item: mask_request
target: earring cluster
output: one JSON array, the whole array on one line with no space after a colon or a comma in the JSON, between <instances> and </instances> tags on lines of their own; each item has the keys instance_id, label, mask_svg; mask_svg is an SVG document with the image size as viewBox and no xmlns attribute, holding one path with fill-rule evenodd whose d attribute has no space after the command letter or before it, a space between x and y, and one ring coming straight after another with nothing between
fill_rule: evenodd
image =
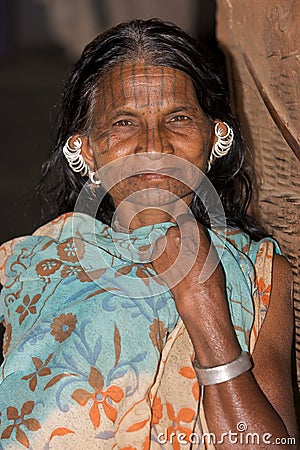
<instances>
[{"instance_id":1,"label":"earring cluster","mask_svg":"<svg viewBox=\"0 0 300 450\"><path fill-rule=\"evenodd\" d=\"M80 137L79 137L73 142L74 148L70 146L70 141L71 137L69 137L66 143L63 148L63 153L66 158L71 169L75 172L80 173L82 177L88 176L91 182L99 186L101 182L99 179L95 179L95 172L91 170L91 169L84 159L81 153L82 145L82 141Z\"/></svg>"},{"instance_id":2,"label":"earring cluster","mask_svg":"<svg viewBox=\"0 0 300 450\"><path fill-rule=\"evenodd\" d=\"M233 141L234 133L231 127L227 123L223 122L222 125L218 122L215 126L215 134L217 137L217 142L213 146L208 163L208 171L210 170L212 165L216 158L220 158L228 154L231 148ZM224 131L223 125L227 129Z\"/></svg>"}]
</instances>

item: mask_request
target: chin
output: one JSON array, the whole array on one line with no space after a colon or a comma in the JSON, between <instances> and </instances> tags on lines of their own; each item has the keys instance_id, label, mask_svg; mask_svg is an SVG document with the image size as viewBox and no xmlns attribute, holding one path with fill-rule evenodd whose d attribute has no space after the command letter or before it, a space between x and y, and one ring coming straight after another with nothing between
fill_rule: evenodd
<instances>
[{"instance_id":1,"label":"chin","mask_svg":"<svg viewBox=\"0 0 300 450\"><path fill-rule=\"evenodd\" d=\"M153 182L141 183L129 183L121 182L122 186L116 187L111 190L111 194L114 200L115 204L119 204L124 201L147 207L155 208L169 205L172 206L177 202L184 201L187 197L191 197L193 193L189 187L179 182L171 182L165 179L163 183L153 179Z\"/></svg>"}]
</instances>

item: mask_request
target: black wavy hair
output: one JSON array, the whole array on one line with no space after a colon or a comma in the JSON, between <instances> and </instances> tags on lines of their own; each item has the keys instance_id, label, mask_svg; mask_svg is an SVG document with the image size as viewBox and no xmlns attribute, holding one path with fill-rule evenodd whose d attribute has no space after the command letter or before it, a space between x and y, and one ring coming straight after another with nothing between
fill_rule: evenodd
<instances>
[{"instance_id":1,"label":"black wavy hair","mask_svg":"<svg viewBox=\"0 0 300 450\"><path fill-rule=\"evenodd\" d=\"M256 240L265 236L264 229L246 214L251 199L252 191L250 179L245 169L245 149L238 122L231 111L224 66L219 61L204 45L196 41L182 30L173 24L156 19L149 20L133 20L122 23L100 35L87 45L73 70L64 90L58 121L56 143L50 158L43 166L42 179L38 189L44 213L44 219L48 220L60 214L73 210L78 195L87 180L71 170L62 152L62 148L70 135L79 134L86 137L91 130L93 108L99 85L99 78L116 64L126 61L142 61L150 65L171 67L185 72L192 80L200 106L209 118L223 120L234 130L234 141L230 152L220 159L216 159L207 175L218 193L222 202L228 224L244 231L252 238ZM113 201L108 193L104 198L98 210L98 218L109 225L114 211ZM191 209L196 219L205 225L209 226L203 205L198 196L194 194Z\"/></svg>"}]
</instances>

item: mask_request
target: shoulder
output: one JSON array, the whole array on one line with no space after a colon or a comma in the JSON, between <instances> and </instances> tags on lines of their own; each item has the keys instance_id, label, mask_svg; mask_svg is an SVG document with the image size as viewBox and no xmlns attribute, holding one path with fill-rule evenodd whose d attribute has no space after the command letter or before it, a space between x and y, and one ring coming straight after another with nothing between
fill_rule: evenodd
<instances>
[{"instance_id":1,"label":"shoulder","mask_svg":"<svg viewBox=\"0 0 300 450\"><path fill-rule=\"evenodd\" d=\"M282 286L282 281L283 283L283 287L287 288L290 292L292 290L293 278L292 269L290 264L286 258L282 255L276 254L274 254L273 260L272 275L273 283L279 281L280 286Z\"/></svg>"},{"instance_id":2,"label":"shoulder","mask_svg":"<svg viewBox=\"0 0 300 450\"><path fill-rule=\"evenodd\" d=\"M269 305L265 320L260 333L257 348L263 350L269 348L274 353L278 352L284 360L288 355L287 350L291 344L293 332L293 307L292 294L293 280L291 267L286 258L281 255L274 254L272 264L272 269L271 288Z\"/></svg>"},{"instance_id":3,"label":"shoulder","mask_svg":"<svg viewBox=\"0 0 300 450\"><path fill-rule=\"evenodd\" d=\"M291 266L285 257L275 252L269 253L267 250L263 258L258 252L257 260L262 259L262 264L267 267L270 285L269 292L269 300L266 315L260 335L260 340L276 343L278 349L282 347L282 350L285 351L285 343L290 340L292 336L293 324L293 302L292 298L293 280L292 270Z\"/></svg>"},{"instance_id":4,"label":"shoulder","mask_svg":"<svg viewBox=\"0 0 300 450\"><path fill-rule=\"evenodd\" d=\"M285 257L281 255L275 254L273 258L271 291L270 296L270 317L274 316L274 320L277 319L282 325L286 324L286 332L290 335L292 334L293 326L293 299L292 295L293 285L293 275L291 266Z\"/></svg>"},{"instance_id":5,"label":"shoulder","mask_svg":"<svg viewBox=\"0 0 300 450\"><path fill-rule=\"evenodd\" d=\"M36 230L34 231L33 235L36 236L46 236L50 238L56 239L57 237L61 235L62 230L71 222L73 217L74 217L74 213L70 212L59 216L58 217L43 225Z\"/></svg>"},{"instance_id":6,"label":"shoulder","mask_svg":"<svg viewBox=\"0 0 300 450\"><path fill-rule=\"evenodd\" d=\"M20 236L3 243L0 247L0 282L2 286L6 285L8 279L13 278L28 268L35 255L41 255L43 249L48 247L51 242L54 242L61 237L64 230L68 229L67 234L71 233L71 223L72 213L68 213L63 215L40 227L30 235Z\"/></svg>"}]
</instances>

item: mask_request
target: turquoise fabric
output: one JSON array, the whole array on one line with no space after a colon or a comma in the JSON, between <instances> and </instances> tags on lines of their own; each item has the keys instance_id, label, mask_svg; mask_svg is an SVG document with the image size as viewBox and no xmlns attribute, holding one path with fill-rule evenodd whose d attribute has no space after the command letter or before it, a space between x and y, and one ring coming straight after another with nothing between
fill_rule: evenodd
<instances>
[{"instance_id":1,"label":"turquoise fabric","mask_svg":"<svg viewBox=\"0 0 300 450\"><path fill-rule=\"evenodd\" d=\"M161 350L180 319L172 294L165 284L157 281L155 272L147 263L151 250L151 244L175 224L165 223L136 229L130 236L130 243L123 233L116 232L106 225L79 213L62 216L33 235L13 240L0 248L3 266L1 277L0 319L5 321L7 330L5 359L1 369L0 400L1 421L0 428L1 441L0 449L24 448L27 439L30 446L34 445L34 440L53 415L66 413L79 403L79 392L91 390L92 368L96 368L95 377L100 373L104 390L114 384L120 388L106 400L108 417L115 415L113 409L127 409L131 398L143 397L154 382L160 358ZM242 349L247 350L247 340L253 321L254 260L260 243L253 243L245 233L236 232L228 239L220 232L209 231L210 236L220 256L225 273L227 294L231 317ZM95 439L106 439L112 431L95 432ZM19 413L19 426L12 427L15 410ZM49 448L50 436L44 438L44 447L27 447L32 448ZM26 424L26 417L34 420Z\"/></svg>"}]
</instances>

